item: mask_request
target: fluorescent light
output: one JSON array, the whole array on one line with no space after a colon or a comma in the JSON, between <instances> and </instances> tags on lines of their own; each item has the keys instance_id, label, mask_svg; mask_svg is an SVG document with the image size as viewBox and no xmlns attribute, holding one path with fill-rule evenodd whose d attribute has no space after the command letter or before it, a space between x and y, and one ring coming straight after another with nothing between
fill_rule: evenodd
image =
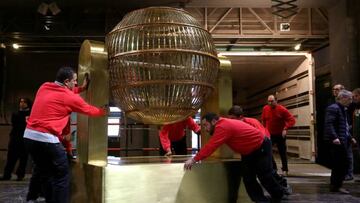
<instances>
[{"instance_id":1,"label":"fluorescent light","mask_svg":"<svg viewBox=\"0 0 360 203\"><path fill-rule=\"evenodd\" d=\"M20 46L16 43L13 43L12 46L14 49L18 49L19 47Z\"/></svg>"},{"instance_id":2,"label":"fluorescent light","mask_svg":"<svg viewBox=\"0 0 360 203\"><path fill-rule=\"evenodd\" d=\"M121 112L121 109L117 107L110 107L110 112Z\"/></svg>"},{"instance_id":3,"label":"fluorescent light","mask_svg":"<svg viewBox=\"0 0 360 203\"><path fill-rule=\"evenodd\" d=\"M48 31L50 30L50 25L44 25L44 29Z\"/></svg>"}]
</instances>

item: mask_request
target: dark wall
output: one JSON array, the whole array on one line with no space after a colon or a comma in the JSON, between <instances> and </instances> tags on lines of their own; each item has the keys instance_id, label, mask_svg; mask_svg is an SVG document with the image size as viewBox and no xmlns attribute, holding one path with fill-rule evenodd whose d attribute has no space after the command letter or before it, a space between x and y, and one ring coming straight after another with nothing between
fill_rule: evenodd
<instances>
[{"instance_id":1,"label":"dark wall","mask_svg":"<svg viewBox=\"0 0 360 203\"><path fill-rule=\"evenodd\" d=\"M74 52L66 53L50 53L48 52L40 53L22 52L20 49L16 51L10 50L8 49L6 53L6 67L5 65L6 73L5 92L4 97L5 111L10 112L17 108L17 101L19 97L27 97L34 99L37 90L42 83L49 81L54 81L56 73L59 67L67 65L77 69L78 59L78 53Z\"/></svg>"},{"instance_id":2,"label":"dark wall","mask_svg":"<svg viewBox=\"0 0 360 203\"><path fill-rule=\"evenodd\" d=\"M339 83L344 84L347 89L351 90L357 87L360 87L360 82L359 77L360 73L359 62L360 53L359 46L360 16L359 12L360 6L360 1L356 0L348 0L344 1L339 1L330 8L328 9L329 13L329 29L330 47L331 75L333 84Z\"/></svg>"}]
</instances>

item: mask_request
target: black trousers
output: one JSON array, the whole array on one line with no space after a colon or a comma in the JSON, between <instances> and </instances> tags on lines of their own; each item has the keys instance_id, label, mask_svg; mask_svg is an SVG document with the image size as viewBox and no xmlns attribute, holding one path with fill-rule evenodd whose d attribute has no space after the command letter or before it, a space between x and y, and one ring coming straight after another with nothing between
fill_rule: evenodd
<instances>
[{"instance_id":1,"label":"black trousers","mask_svg":"<svg viewBox=\"0 0 360 203\"><path fill-rule=\"evenodd\" d=\"M261 147L257 150L249 155L241 157L244 163L244 169L243 180L248 194L251 199L256 202L266 201L268 199L264 195L262 188L258 182L256 178L257 176L261 183L275 201L281 199L284 193L282 188L276 180L274 179L272 171L273 171L272 166L272 147L271 142L269 138L265 138Z\"/></svg>"},{"instance_id":2,"label":"black trousers","mask_svg":"<svg viewBox=\"0 0 360 203\"><path fill-rule=\"evenodd\" d=\"M339 188L342 187L343 182L349 168L349 161L347 153L347 148L349 144L350 143L343 143L340 145L330 144L330 148L332 161L332 166L330 182L331 186L335 188Z\"/></svg>"},{"instance_id":3,"label":"black trousers","mask_svg":"<svg viewBox=\"0 0 360 203\"><path fill-rule=\"evenodd\" d=\"M3 177L5 179L11 179L11 175L15 167L17 161L19 160L19 164L18 167L16 171L17 177L20 179L24 178L28 158L28 154L25 148L24 142L22 138L21 139L17 138L10 138L8 149L7 158L4 170Z\"/></svg>"},{"instance_id":4,"label":"black trousers","mask_svg":"<svg viewBox=\"0 0 360 203\"><path fill-rule=\"evenodd\" d=\"M282 171L288 171L288 165L287 154L286 137L285 138L281 135L271 135L271 139L273 146L275 143L278 149L282 164ZM277 166L275 161L273 158L273 164L274 170L278 171L277 170Z\"/></svg>"},{"instance_id":5,"label":"black trousers","mask_svg":"<svg viewBox=\"0 0 360 203\"><path fill-rule=\"evenodd\" d=\"M68 162L65 150L61 143L48 143L31 140L25 138L25 143L27 147L28 151L32 158L34 162L34 176L30 179L29 192L33 192L34 187L38 191L38 185L40 184L44 193L45 198L47 203L68 203L69 201L70 179Z\"/></svg>"},{"instance_id":6,"label":"black trousers","mask_svg":"<svg viewBox=\"0 0 360 203\"><path fill-rule=\"evenodd\" d=\"M186 136L184 136L181 140L177 141L175 141L171 142L171 147L173 151L174 153L175 151L175 155L187 155L187 147ZM161 144L160 147L161 145L160 150L160 155L162 155L162 156L166 154L165 150L163 148Z\"/></svg>"}]
</instances>

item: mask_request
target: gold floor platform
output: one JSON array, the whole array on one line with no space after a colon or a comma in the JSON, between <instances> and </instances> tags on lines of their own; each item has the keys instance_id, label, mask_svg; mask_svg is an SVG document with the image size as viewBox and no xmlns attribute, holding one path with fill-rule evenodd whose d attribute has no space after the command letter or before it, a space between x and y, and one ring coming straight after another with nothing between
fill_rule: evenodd
<instances>
[{"instance_id":1,"label":"gold floor platform","mask_svg":"<svg viewBox=\"0 0 360 203\"><path fill-rule=\"evenodd\" d=\"M77 163L72 165L72 189L71 202L100 202L115 203L123 202L125 203L139 202L153 203L151 202L172 203L204 203L241 202L250 202L244 191L244 186L238 191L238 187L241 171L241 162L233 159L211 159L199 164L195 165L191 171L183 171L183 163L191 156L174 156L170 158L164 157L140 157L124 158L108 157L108 164L104 167L94 165Z\"/></svg>"}]
</instances>

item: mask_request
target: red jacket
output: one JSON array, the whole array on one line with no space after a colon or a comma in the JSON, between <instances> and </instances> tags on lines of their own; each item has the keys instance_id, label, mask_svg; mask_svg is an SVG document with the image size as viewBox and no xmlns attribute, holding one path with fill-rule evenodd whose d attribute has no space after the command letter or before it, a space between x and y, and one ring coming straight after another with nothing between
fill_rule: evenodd
<instances>
[{"instance_id":1,"label":"red jacket","mask_svg":"<svg viewBox=\"0 0 360 203\"><path fill-rule=\"evenodd\" d=\"M268 130L256 119L254 118L245 117L241 120L244 122L254 127L260 131L261 133L265 135L265 136L270 138L270 134Z\"/></svg>"},{"instance_id":2,"label":"red jacket","mask_svg":"<svg viewBox=\"0 0 360 203\"><path fill-rule=\"evenodd\" d=\"M59 138L59 140L63 145L65 149L68 154L72 154L72 145L71 140L64 139L66 138L64 137L71 134L71 118L69 118L69 120L67 124L63 130L62 135L57 137ZM82 93L80 92L84 91L84 88L80 87L74 87L73 90L74 93L77 94Z\"/></svg>"},{"instance_id":3,"label":"red jacket","mask_svg":"<svg viewBox=\"0 0 360 203\"><path fill-rule=\"evenodd\" d=\"M57 84L52 82L45 82L39 89L37 93L31 113L27 123L27 128L41 132L48 133L52 134L58 137L63 135L63 131L69 120L71 112L76 112L85 114L91 116L101 116L105 115L104 110L88 104L77 94L63 86Z\"/></svg>"},{"instance_id":4,"label":"red jacket","mask_svg":"<svg viewBox=\"0 0 360 203\"><path fill-rule=\"evenodd\" d=\"M200 126L196 124L196 122L190 117L186 118L188 119L172 124L164 125L160 132L159 137L160 135L160 141L162 146L165 151L170 151L171 146L171 142L180 140L185 136L185 132L184 129L188 128L197 133L201 130Z\"/></svg>"},{"instance_id":5,"label":"red jacket","mask_svg":"<svg viewBox=\"0 0 360 203\"><path fill-rule=\"evenodd\" d=\"M68 140L64 137L70 134L71 132L71 120L70 118L64 129L63 130L62 135L58 136L59 140L63 145L67 153L71 154L72 152L72 145L71 140Z\"/></svg>"},{"instance_id":6,"label":"red jacket","mask_svg":"<svg viewBox=\"0 0 360 203\"><path fill-rule=\"evenodd\" d=\"M265 127L267 128L271 135L281 135L283 130L286 129L291 128L295 123L295 119L293 116L284 106L278 104L274 107L276 108L270 108L272 107L268 105L264 106L262 114L262 120L264 124Z\"/></svg>"},{"instance_id":7,"label":"red jacket","mask_svg":"<svg viewBox=\"0 0 360 203\"><path fill-rule=\"evenodd\" d=\"M215 125L215 129L213 134L207 143L194 158L197 161L204 159L212 154L219 146L223 144L227 144L232 150L243 155L248 155L260 148L264 140L264 135L257 129L247 124L242 121L234 119L220 118Z\"/></svg>"}]
</instances>

